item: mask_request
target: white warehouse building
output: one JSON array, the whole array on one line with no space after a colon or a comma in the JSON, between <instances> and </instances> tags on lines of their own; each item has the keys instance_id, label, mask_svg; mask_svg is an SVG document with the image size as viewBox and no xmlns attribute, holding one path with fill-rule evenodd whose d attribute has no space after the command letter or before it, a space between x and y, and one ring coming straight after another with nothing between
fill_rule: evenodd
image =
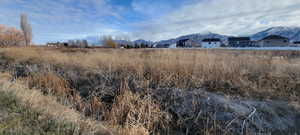
<instances>
[{"instance_id":1,"label":"white warehouse building","mask_svg":"<svg viewBox=\"0 0 300 135\"><path fill-rule=\"evenodd\" d=\"M216 48L221 46L222 44L221 40L218 38L206 38L208 39L203 39L201 44L203 48Z\"/></svg>"}]
</instances>

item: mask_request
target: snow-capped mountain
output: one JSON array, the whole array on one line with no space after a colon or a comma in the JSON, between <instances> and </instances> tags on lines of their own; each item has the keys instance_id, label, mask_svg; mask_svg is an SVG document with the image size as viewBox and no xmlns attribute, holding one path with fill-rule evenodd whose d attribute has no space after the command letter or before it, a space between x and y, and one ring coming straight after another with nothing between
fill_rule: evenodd
<instances>
[{"instance_id":1,"label":"snow-capped mountain","mask_svg":"<svg viewBox=\"0 0 300 135\"><path fill-rule=\"evenodd\" d=\"M270 35L278 35L289 38L292 41L300 41L300 27L273 27L257 33L256 33L252 35L248 35L250 36L252 40L259 40L264 38ZM202 40L206 38L219 38L224 42L226 43L227 42L227 38L231 36L227 35L222 35L214 33L207 33L205 34L193 34L182 36L179 37L174 39L164 40L157 42L154 43L159 44L173 44L182 39L191 39L196 42L201 43Z\"/></svg>"},{"instance_id":2,"label":"snow-capped mountain","mask_svg":"<svg viewBox=\"0 0 300 135\"><path fill-rule=\"evenodd\" d=\"M217 34L213 33L207 33L201 34L197 33L199 34L193 34L181 36L177 38L173 39L158 41L160 42L154 42L157 44L173 44L180 40L185 39L190 39L198 43L201 43L203 39L208 38L219 38L223 41L227 41L226 40L228 36L224 35Z\"/></svg>"},{"instance_id":3,"label":"snow-capped mountain","mask_svg":"<svg viewBox=\"0 0 300 135\"><path fill-rule=\"evenodd\" d=\"M184 39L190 39L198 43L201 43L202 40L206 38L220 38L224 43L225 41L226 44L228 35L224 35L213 33L201 33L203 34L197 33L199 34L193 34L181 36L180 37L156 42L148 41L141 39L140 39L133 41L120 40L116 40L117 43L122 44L129 44L133 45L138 44L138 45L143 44L149 44L147 45L156 44L170 44L168 45L174 44L178 41ZM250 36L252 40L259 40L270 35L278 35L289 38L292 41L300 41L300 27L273 27L254 34L252 35L248 35ZM101 45L102 43L100 38L98 37L100 36L92 36L85 38L89 43L89 44L96 45Z\"/></svg>"},{"instance_id":4,"label":"snow-capped mountain","mask_svg":"<svg viewBox=\"0 0 300 135\"><path fill-rule=\"evenodd\" d=\"M292 41L300 41L300 27L274 27L270 28L266 30L259 32L251 36L251 39L254 40L259 40L270 35L278 35L288 38Z\"/></svg>"}]
</instances>

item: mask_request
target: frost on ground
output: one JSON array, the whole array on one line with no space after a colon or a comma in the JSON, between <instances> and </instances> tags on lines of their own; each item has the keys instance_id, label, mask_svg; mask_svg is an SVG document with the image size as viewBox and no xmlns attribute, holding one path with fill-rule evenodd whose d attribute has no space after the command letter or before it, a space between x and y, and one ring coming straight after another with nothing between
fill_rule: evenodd
<instances>
[{"instance_id":1,"label":"frost on ground","mask_svg":"<svg viewBox=\"0 0 300 135\"><path fill-rule=\"evenodd\" d=\"M178 120L185 120L180 122L185 126L188 127L189 132L193 132L204 125L220 125L224 132L228 132L240 134L248 133L255 134L263 133L282 134L291 134L300 133L300 114L298 110L287 102L271 100L269 101L261 101L236 98L232 98L200 90L185 91L178 89L163 89L155 91L155 95L160 95L156 98L167 102L165 106L176 116ZM203 121L207 121L207 123L203 123Z\"/></svg>"}]
</instances>

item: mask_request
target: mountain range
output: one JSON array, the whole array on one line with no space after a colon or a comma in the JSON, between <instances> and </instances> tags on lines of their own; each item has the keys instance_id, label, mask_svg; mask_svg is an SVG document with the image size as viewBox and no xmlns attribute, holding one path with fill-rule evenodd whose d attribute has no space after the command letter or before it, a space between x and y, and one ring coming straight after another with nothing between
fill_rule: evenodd
<instances>
[{"instance_id":1,"label":"mountain range","mask_svg":"<svg viewBox=\"0 0 300 135\"><path fill-rule=\"evenodd\" d=\"M253 40L259 40L267 36L272 35L278 35L288 38L292 41L300 41L300 27L273 27L271 28L270 28L266 30L262 31L252 35L251 38Z\"/></svg>"},{"instance_id":2,"label":"mountain range","mask_svg":"<svg viewBox=\"0 0 300 135\"><path fill-rule=\"evenodd\" d=\"M173 39L158 41L160 42L155 42L155 44L173 44L180 40L185 39L190 39L198 43L201 43L202 40L206 38L219 38L223 41L227 41L226 40L228 36L224 35L217 34L213 33L206 33L202 34L198 33L199 34L193 34L181 36L177 38Z\"/></svg>"},{"instance_id":3,"label":"mountain range","mask_svg":"<svg viewBox=\"0 0 300 135\"><path fill-rule=\"evenodd\" d=\"M206 38L219 38L224 42L226 42L228 37L231 37L228 35L224 35L208 32L210 33L202 33L192 34L186 35L171 39L166 40L162 40L157 42L148 41L141 39L133 41L120 40L116 40L117 43L124 44L173 44L180 40L185 39L190 39L196 42L201 43L202 40ZM259 40L270 35L278 35L289 38L292 41L300 41L300 27L285 27L279 26L281 27L273 27L254 34L248 36L253 40ZM101 44L101 42L98 37L96 37L90 36L92 37L87 37L86 40L91 44Z\"/></svg>"}]
</instances>

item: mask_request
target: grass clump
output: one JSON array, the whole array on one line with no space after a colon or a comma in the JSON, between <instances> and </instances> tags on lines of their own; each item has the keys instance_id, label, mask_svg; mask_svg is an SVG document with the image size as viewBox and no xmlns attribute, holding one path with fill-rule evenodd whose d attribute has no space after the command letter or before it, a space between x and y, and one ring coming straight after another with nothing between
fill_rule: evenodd
<instances>
[{"instance_id":1,"label":"grass clump","mask_svg":"<svg viewBox=\"0 0 300 135\"><path fill-rule=\"evenodd\" d=\"M2 111L3 115L4 115L0 122L0 134L7 135L15 134L16 135L33 135L31 134L40 135L59 135L63 134L68 135L78 134L76 130L77 126L71 123L59 123L55 121L55 120L48 116L43 115L39 112L31 110L28 107L24 106L20 106L16 98L13 93L10 93L0 92L0 111Z\"/></svg>"},{"instance_id":2,"label":"grass clump","mask_svg":"<svg viewBox=\"0 0 300 135\"><path fill-rule=\"evenodd\" d=\"M161 131L165 130L162 128L166 128L168 127L168 123L172 119L168 118L168 117L167 113L160 109L160 108L159 104L155 103L152 99L150 95L142 96L138 94L136 94L128 90L124 90L122 94L118 96L114 104L113 105L111 110L107 116L108 117L108 121L113 125L119 125L123 128L118 132L121 132L121 134L140 134L147 135L151 133L157 133L157 131L161 130Z\"/></svg>"}]
</instances>

